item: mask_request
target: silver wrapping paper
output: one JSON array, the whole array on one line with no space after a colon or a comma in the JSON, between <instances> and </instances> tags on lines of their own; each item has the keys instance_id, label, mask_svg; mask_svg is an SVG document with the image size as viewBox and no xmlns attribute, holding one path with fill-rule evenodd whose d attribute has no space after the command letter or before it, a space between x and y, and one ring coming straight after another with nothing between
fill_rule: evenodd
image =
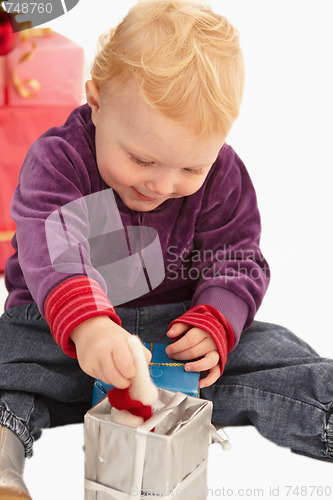
<instances>
[{"instance_id":1,"label":"silver wrapping paper","mask_svg":"<svg viewBox=\"0 0 333 500\"><path fill-rule=\"evenodd\" d=\"M111 407L106 397L86 413L85 418L85 500L139 500L148 496L162 497L158 500L170 500L176 496L193 497L197 500L206 499L207 479L207 459L211 424L212 402L162 389L158 389L159 397L154 408L154 416L137 429L113 423L111 419ZM154 432L148 432L154 427Z\"/></svg>"}]
</instances>

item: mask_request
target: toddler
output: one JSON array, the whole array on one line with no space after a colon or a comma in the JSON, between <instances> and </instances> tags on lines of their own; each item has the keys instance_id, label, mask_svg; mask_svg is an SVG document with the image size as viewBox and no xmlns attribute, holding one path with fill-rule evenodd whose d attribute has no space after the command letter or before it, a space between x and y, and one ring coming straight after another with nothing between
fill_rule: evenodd
<instances>
[{"instance_id":1,"label":"toddler","mask_svg":"<svg viewBox=\"0 0 333 500\"><path fill-rule=\"evenodd\" d=\"M12 242L16 253L7 262L5 278L9 296L0 323L1 346L0 385L0 498L31 498L22 478L25 457L31 456L33 443L43 428L82 421L91 404L93 382L96 378L122 389L129 386L135 370L126 338L135 333L144 341L170 343L166 350L171 359L186 361L185 370L200 372L201 397L213 401L213 422L223 425L252 424L267 438L298 453L325 460L333 461L333 365L284 327L253 320L269 284L269 268L259 246L261 227L255 192L244 164L226 140L240 109L244 81L244 68L238 33L228 21L205 6L185 0L150 0L137 3L115 30L105 38L92 66L91 79L86 84L87 103L73 111L63 126L48 130L32 145L26 157L10 209L18 228ZM132 249L126 261L122 248ZM137 283L146 285L135 293ZM151 354L146 350L147 364Z\"/></svg>"}]
</instances>

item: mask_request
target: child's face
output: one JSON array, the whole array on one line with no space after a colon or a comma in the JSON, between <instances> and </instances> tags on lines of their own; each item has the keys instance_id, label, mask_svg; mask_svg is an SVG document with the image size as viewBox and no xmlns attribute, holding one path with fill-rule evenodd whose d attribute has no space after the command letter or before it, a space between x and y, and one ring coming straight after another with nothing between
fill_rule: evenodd
<instances>
[{"instance_id":1,"label":"child's face","mask_svg":"<svg viewBox=\"0 0 333 500\"><path fill-rule=\"evenodd\" d=\"M165 117L149 106L143 99L136 82L129 82L112 101L101 95L91 80L87 85L87 100L92 109L92 118L96 128L96 145L97 163L100 174L106 183L115 190L128 208L138 211L151 211L168 199L187 196L196 192L202 185L223 144L223 139L217 137L203 141L185 127Z\"/></svg>"}]
</instances>

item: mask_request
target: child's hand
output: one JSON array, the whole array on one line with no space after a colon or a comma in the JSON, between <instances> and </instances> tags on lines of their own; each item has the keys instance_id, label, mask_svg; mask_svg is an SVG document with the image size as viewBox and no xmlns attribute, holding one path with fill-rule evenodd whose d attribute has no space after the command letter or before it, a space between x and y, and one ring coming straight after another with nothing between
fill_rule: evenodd
<instances>
[{"instance_id":1,"label":"child's hand","mask_svg":"<svg viewBox=\"0 0 333 500\"><path fill-rule=\"evenodd\" d=\"M72 330L70 336L76 346L77 358L80 366L83 371L92 377L103 381L104 383L113 385L118 388L123 389L129 387L132 379L135 373L135 368L132 355L129 347L127 343L127 338L131 334L105 316L98 316L85 321ZM145 354L148 365L151 358L151 352L145 348Z\"/></svg>"},{"instance_id":2,"label":"child's hand","mask_svg":"<svg viewBox=\"0 0 333 500\"><path fill-rule=\"evenodd\" d=\"M166 352L169 357L176 360L188 360L203 357L197 361L185 364L185 370L194 372L199 371L208 371L208 375L204 378L200 380L199 387L201 388L210 386L219 378L221 369L219 363L220 357L215 343L212 337L202 329L196 327L192 327L183 323L175 323L167 333L168 337L175 338L185 333L183 337L171 344L166 348Z\"/></svg>"}]
</instances>

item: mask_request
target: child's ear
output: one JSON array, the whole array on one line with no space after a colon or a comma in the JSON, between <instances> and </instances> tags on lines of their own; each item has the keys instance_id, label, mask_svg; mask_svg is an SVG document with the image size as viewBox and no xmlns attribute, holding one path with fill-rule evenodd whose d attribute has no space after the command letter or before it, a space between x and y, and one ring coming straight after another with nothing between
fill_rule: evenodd
<instances>
[{"instance_id":1,"label":"child's ear","mask_svg":"<svg viewBox=\"0 0 333 500\"><path fill-rule=\"evenodd\" d=\"M100 98L100 91L92 80L88 80L85 85L86 94L87 102L90 107L92 111L92 120L95 126L96 126L97 120L97 116L99 108Z\"/></svg>"}]
</instances>

